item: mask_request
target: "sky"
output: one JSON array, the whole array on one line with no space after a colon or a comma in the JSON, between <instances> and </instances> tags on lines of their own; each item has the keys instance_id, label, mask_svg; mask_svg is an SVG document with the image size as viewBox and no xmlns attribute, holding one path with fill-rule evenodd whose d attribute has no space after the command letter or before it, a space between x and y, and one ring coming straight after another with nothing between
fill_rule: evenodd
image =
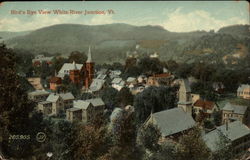
<instances>
[{"instance_id":1,"label":"sky","mask_svg":"<svg viewBox=\"0 0 250 160\"><path fill-rule=\"evenodd\" d=\"M206 31L213 30L217 31L221 27L238 24L249 24L249 15L250 11L248 1L133 1L93 1L55 2L39 2L5 2L0 5L0 31L24 31L33 30L52 25L59 24L67 24L71 23L73 24L96 25L116 23L124 23L138 26L151 25L159 25L172 32L186 32L200 30L204 30ZM67 11L72 10L85 12L85 10L90 11L104 11L106 15L100 14L59 14L61 15L52 14L54 10L62 10ZM38 14L39 10L53 11L47 15L42 14ZM11 10L20 11L24 11L25 14L11 14ZM27 14L27 10L38 12L34 15ZM113 10L115 13L108 14L107 10Z\"/></svg>"}]
</instances>

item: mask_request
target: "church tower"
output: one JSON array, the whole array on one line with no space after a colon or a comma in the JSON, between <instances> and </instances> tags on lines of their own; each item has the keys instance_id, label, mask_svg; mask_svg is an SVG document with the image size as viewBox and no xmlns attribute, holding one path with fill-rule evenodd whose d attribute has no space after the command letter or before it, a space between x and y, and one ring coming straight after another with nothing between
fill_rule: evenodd
<instances>
[{"instance_id":1,"label":"church tower","mask_svg":"<svg viewBox=\"0 0 250 160\"><path fill-rule=\"evenodd\" d=\"M91 51L90 46L88 52L88 57L86 62L85 65L85 71L86 69L85 76L85 88L89 88L90 85L94 77L94 61L93 63L91 55Z\"/></svg>"},{"instance_id":2,"label":"church tower","mask_svg":"<svg viewBox=\"0 0 250 160\"><path fill-rule=\"evenodd\" d=\"M180 83L180 86L178 96L179 98L178 107L182 108L183 110L191 115L192 115L192 102L191 89L189 83L190 82L186 79L182 79Z\"/></svg>"},{"instance_id":3,"label":"church tower","mask_svg":"<svg viewBox=\"0 0 250 160\"><path fill-rule=\"evenodd\" d=\"M70 70L70 78L71 82L75 84L79 84L80 82L80 72L77 68L74 60L73 63L73 68L74 69Z\"/></svg>"}]
</instances>

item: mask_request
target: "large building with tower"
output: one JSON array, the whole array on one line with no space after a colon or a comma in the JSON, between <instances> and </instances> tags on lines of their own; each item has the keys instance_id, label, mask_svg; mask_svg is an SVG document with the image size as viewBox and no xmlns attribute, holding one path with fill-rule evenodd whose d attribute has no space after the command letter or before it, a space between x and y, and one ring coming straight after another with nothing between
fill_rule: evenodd
<instances>
[{"instance_id":1,"label":"large building with tower","mask_svg":"<svg viewBox=\"0 0 250 160\"><path fill-rule=\"evenodd\" d=\"M91 51L90 46L88 52L88 57L86 62L82 64L76 64L75 62L71 63L65 63L59 71L56 77L63 79L66 77L64 76L69 76L70 79L72 83L77 84L81 84L86 88L84 89L88 89L90 85L93 80L94 76L94 63L92 60ZM54 87L56 85L51 85L50 88L51 90L55 90L58 88ZM55 79L53 76L51 80Z\"/></svg>"}]
</instances>

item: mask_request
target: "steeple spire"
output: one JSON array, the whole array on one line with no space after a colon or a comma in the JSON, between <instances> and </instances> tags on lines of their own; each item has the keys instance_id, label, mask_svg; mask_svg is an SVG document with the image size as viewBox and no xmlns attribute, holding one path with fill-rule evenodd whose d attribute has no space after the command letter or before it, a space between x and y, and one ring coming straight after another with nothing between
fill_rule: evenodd
<instances>
[{"instance_id":1,"label":"steeple spire","mask_svg":"<svg viewBox=\"0 0 250 160\"><path fill-rule=\"evenodd\" d=\"M74 69L75 70L77 70L77 67L75 61L73 61Z\"/></svg>"},{"instance_id":2,"label":"steeple spire","mask_svg":"<svg viewBox=\"0 0 250 160\"><path fill-rule=\"evenodd\" d=\"M88 58L86 62L92 62L91 51L90 45L89 47L88 54Z\"/></svg>"}]
</instances>

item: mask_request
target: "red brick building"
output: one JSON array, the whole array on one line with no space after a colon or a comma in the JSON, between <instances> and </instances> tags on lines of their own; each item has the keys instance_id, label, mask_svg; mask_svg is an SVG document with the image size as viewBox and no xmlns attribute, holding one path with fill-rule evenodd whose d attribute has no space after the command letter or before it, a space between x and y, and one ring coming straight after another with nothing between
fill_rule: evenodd
<instances>
[{"instance_id":1,"label":"red brick building","mask_svg":"<svg viewBox=\"0 0 250 160\"><path fill-rule=\"evenodd\" d=\"M55 91L58 87L60 87L62 83L62 79L59 77L52 77L50 80L50 89Z\"/></svg>"}]
</instances>

